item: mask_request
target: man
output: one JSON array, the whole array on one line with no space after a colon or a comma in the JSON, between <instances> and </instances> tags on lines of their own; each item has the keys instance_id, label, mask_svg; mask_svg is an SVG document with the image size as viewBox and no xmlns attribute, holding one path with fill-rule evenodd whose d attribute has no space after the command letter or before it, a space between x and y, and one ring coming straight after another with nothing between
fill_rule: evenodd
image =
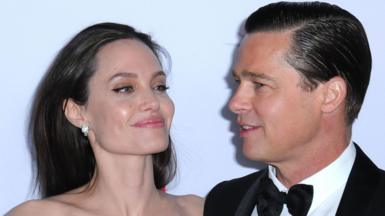
<instances>
[{"instance_id":1,"label":"man","mask_svg":"<svg viewBox=\"0 0 385 216\"><path fill-rule=\"evenodd\" d=\"M317 2L309 2L295 3L282 2L270 4L259 9L249 16L245 23L246 34L240 43L239 54L233 70L234 79L239 85L228 106L237 116L237 121L240 127L240 135L243 139L243 154L250 159L267 163L268 167L250 175L221 183L211 190L206 199L205 208L205 215L225 216L232 215L385 215L385 172L377 168L355 143L351 141L352 124L357 117L362 104L369 81L371 68L371 55L365 31L358 19L348 12L334 5Z\"/></svg>"}]
</instances>

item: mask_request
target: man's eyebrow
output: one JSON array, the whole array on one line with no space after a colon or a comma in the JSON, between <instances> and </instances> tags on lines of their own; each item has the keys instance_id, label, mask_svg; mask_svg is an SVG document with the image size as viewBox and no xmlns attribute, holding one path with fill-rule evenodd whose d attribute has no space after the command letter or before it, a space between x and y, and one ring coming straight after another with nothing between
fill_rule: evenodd
<instances>
[{"instance_id":1,"label":"man's eyebrow","mask_svg":"<svg viewBox=\"0 0 385 216\"><path fill-rule=\"evenodd\" d=\"M241 77L247 79L263 79L273 81L275 80L271 77L263 73L260 73L248 71L243 71L239 74L233 70L232 73L233 77Z\"/></svg>"}]
</instances>

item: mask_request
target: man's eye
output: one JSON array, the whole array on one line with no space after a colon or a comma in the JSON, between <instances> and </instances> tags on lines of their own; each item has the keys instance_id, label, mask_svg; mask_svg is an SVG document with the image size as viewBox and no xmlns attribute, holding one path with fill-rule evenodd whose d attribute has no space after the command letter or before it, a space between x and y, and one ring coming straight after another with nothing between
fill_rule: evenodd
<instances>
[{"instance_id":1,"label":"man's eye","mask_svg":"<svg viewBox=\"0 0 385 216\"><path fill-rule=\"evenodd\" d=\"M234 82L238 84L240 83L240 79L236 77L234 77Z\"/></svg>"},{"instance_id":2,"label":"man's eye","mask_svg":"<svg viewBox=\"0 0 385 216\"><path fill-rule=\"evenodd\" d=\"M264 86L265 86L265 85L259 82L254 82L255 89L258 89Z\"/></svg>"},{"instance_id":3,"label":"man's eye","mask_svg":"<svg viewBox=\"0 0 385 216\"><path fill-rule=\"evenodd\" d=\"M123 86L125 87L121 87L113 89L114 92L119 93L130 93L134 91L134 90L133 86Z\"/></svg>"}]
</instances>

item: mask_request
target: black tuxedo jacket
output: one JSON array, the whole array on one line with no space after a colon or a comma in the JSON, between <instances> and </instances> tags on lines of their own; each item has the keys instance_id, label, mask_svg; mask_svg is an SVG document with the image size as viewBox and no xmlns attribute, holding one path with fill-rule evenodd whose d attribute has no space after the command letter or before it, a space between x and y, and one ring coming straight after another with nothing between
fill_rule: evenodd
<instances>
[{"instance_id":1,"label":"black tuxedo jacket","mask_svg":"<svg viewBox=\"0 0 385 216\"><path fill-rule=\"evenodd\" d=\"M356 144L356 157L339 205L336 215L341 216L380 216L385 215L385 172L377 167L363 152ZM255 192L258 187L260 179L267 174L267 168L241 178L225 181L220 183L213 188L206 197L204 209L204 216L250 216L255 206Z\"/></svg>"}]
</instances>

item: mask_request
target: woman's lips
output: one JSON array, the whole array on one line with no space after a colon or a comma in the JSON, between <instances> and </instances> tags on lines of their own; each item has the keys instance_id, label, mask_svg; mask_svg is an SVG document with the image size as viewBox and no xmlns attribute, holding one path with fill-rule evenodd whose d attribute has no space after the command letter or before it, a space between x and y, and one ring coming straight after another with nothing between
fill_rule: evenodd
<instances>
[{"instance_id":1,"label":"woman's lips","mask_svg":"<svg viewBox=\"0 0 385 216\"><path fill-rule=\"evenodd\" d=\"M134 124L133 125L134 127L145 128L161 128L165 127L165 124L163 119L157 118L155 119L148 119L141 121L137 122Z\"/></svg>"}]
</instances>

